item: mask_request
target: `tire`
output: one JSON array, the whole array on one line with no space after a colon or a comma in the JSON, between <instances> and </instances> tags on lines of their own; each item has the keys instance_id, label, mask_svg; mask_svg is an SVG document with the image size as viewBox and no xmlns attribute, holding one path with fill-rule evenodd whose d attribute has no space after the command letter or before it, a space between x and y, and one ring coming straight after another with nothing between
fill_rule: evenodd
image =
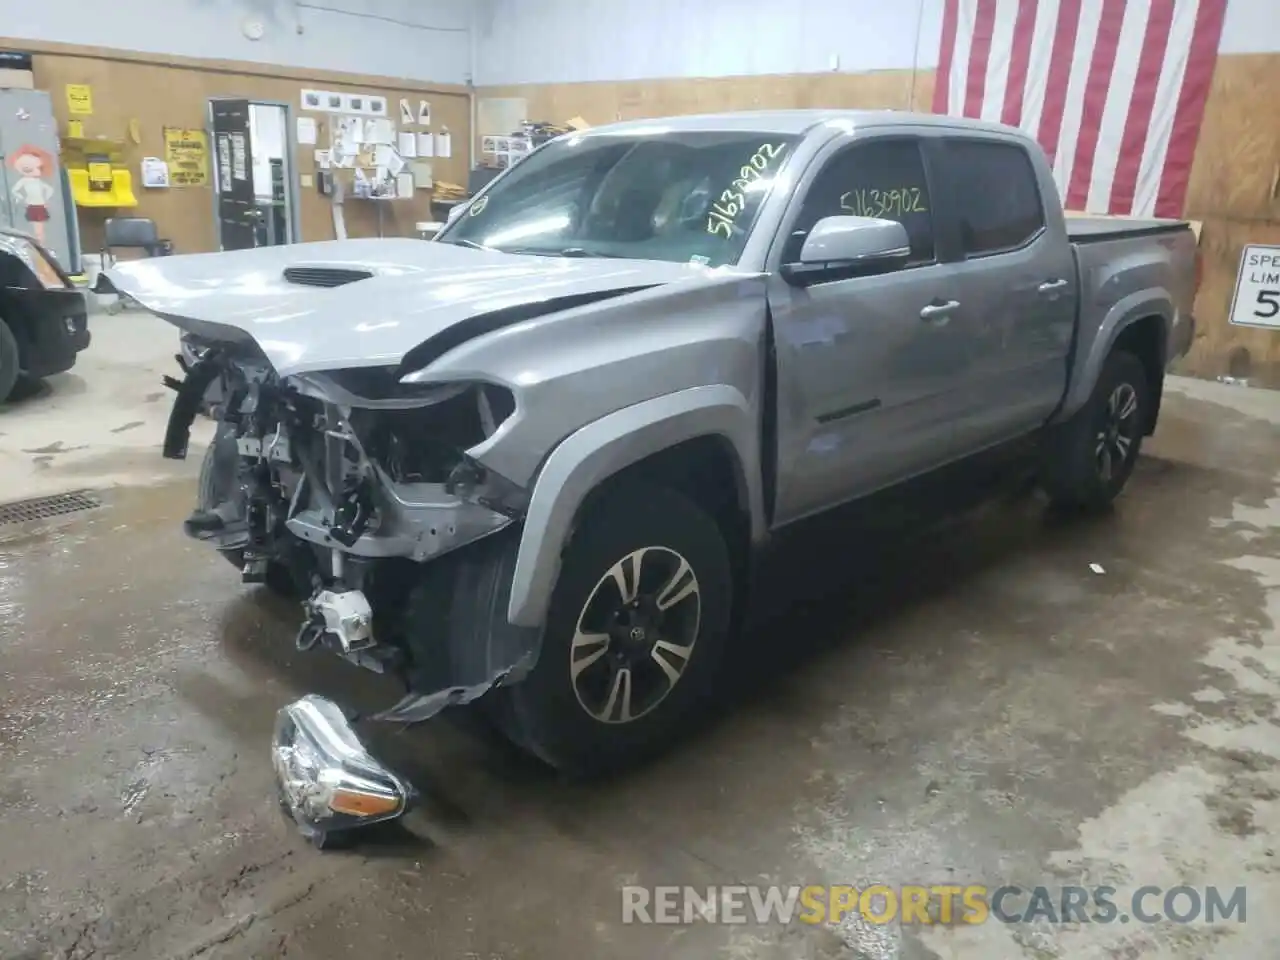
<instances>
[{"instance_id":1,"label":"tire","mask_svg":"<svg viewBox=\"0 0 1280 960\"><path fill-rule=\"evenodd\" d=\"M553 594L537 663L522 683L496 691L499 727L515 742L559 770L575 776L604 775L638 763L665 749L710 698L729 629L733 604L732 570L725 541L715 521L692 501L668 488L637 484L616 488L590 507L563 555L560 575ZM624 569L628 585L635 583L639 609L629 610L618 620L610 616L623 600L621 587L609 572ZM580 626L584 634L609 637L604 641L574 642ZM675 645L691 650L687 659L671 651ZM667 601L665 612L657 610L658 601Z\"/></svg>"},{"instance_id":2,"label":"tire","mask_svg":"<svg viewBox=\"0 0 1280 960\"><path fill-rule=\"evenodd\" d=\"M1098 510L1109 506L1124 488L1136 463L1151 410L1151 391L1143 364L1137 357L1125 350L1116 350L1108 358L1089 400L1051 439L1042 483L1054 506L1071 509Z\"/></svg>"},{"instance_id":3,"label":"tire","mask_svg":"<svg viewBox=\"0 0 1280 960\"><path fill-rule=\"evenodd\" d=\"M4 402L10 398L18 381L20 369L20 359L17 341L11 329L4 320L0 318L0 403Z\"/></svg>"},{"instance_id":4,"label":"tire","mask_svg":"<svg viewBox=\"0 0 1280 960\"><path fill-rule=\"evenodd\" d=\"M226 441L228 427L219 423L213 440L206 449L201 465L197 483L197 509L203 510L210 509L228 497L224 485L225 481L217 469L218 444ZM286 565L272 560L268 565L264 585L272 592L290 599L295 599L305 596L306 590L297 580ZM226 549L217 551L224 559L239 571L243 571L245 562L243 551L239 549Z\"/></svg>"}]
</instances>

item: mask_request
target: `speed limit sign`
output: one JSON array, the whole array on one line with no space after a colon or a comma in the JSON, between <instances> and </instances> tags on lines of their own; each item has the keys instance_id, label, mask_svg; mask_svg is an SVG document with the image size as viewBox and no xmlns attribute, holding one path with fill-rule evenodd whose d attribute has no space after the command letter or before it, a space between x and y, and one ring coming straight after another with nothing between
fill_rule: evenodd
<instances>
[{"instance_id":1,"label":"speed limit sign","mask_svg":"<svg viewBox=\"0 0 1280 960\"><path fill-rule=\"evenodd\" d=\"M1280 329L1280 246L1260 245L1246 245L1242 254L1229 320L1232 324Z\"/></svg>"}]
</instances>

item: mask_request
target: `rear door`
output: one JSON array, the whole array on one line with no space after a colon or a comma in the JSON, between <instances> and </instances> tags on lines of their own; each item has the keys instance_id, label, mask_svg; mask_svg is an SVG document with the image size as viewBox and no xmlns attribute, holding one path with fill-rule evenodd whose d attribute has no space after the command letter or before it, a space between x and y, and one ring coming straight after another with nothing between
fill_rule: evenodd
<instances>
[{"instance_id":1,"label":"rear door","mask_svg":"<svg viewBox=\"0 0 1280 960\"><path fill-rule=\"evenodd\" d=\"M209 101L214 147L214 162L220 248L224 250L248 249L257 245L257 229L261 213L257 206L253 183L250 128L250 105L248 100L217 99Z\"/></svg>"},{"instance_id":2,"label":"rear door","mask_svg":"<svg viewBox=\"0 0 1280 960\"><path fill-rule=\"evenodd\" d=\"M956 231L943 242L960 267L956 290L981 347L975 362L983 373L975 382L968 441L975 449L1012 439L1041 425L1057 406L1065 392L1078 293L1074 257L1064 229L1056 188L1046 172L1042 178L1021 140L997 136L947 134L933 144L934 167L950 204L948 222Z\"/></svg>"},{"instance_id":3,"label":"rear door","mask_svg":"<svg viewBox=\"0 0 1280 960\"><path fill-rule=\"evenodd\" d=\"M915 136L878 133L841 136L826 147L801 177L770 255L770 293L778 382L776 523L785 523L905 479L950 458L965 417L966 394L976 374L970 331L960 312L954 281L959 265L940 262L937 249L934 185L927 174L920 142ZM909 266L896 272L826 282L803 288L790 287L778 274L778 265L795 260L806 236L819 219L842 214L897 219L906 227L913 251Z\"/></svg>"}]
</instances>

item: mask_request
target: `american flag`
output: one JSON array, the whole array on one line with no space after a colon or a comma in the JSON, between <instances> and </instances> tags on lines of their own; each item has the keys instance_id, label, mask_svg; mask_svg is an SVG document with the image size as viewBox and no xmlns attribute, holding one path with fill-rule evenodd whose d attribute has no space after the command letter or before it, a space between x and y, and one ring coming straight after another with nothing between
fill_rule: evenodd
<instances>
[{"instance_id":1,"label":"american flag","mask_svg":"<svg viewBox=\"0 0 1280 960\"><path fill-rule=\"evenodd\" d=\"M1138 216L1181 217L1198 134L1215 64L1227 0L945 0L941 45L933 105L933 112L997 121L1020 127L1037 139L1049 157L1067 210Z\"/></svg>"}]
</instances>

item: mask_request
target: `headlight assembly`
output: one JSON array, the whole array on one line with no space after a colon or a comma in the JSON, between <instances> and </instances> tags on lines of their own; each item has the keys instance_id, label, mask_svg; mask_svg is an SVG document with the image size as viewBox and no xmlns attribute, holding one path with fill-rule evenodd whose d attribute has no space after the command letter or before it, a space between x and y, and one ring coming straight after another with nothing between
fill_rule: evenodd
<instances>
[{"instance_id":1,"label":"headlight assembly","mask_svg":"<svg viewBox=\"0 0 1280 960\"><path fill-rule=\"evenodd\" d=\"M353 829L394 819L406 812L415 797L411 786L367 753L341 709L328 699L311 693L279 710L272 746L272 755L281 807L303 834L319 849L329 845Z\"/></svg>"}]
</instances>

